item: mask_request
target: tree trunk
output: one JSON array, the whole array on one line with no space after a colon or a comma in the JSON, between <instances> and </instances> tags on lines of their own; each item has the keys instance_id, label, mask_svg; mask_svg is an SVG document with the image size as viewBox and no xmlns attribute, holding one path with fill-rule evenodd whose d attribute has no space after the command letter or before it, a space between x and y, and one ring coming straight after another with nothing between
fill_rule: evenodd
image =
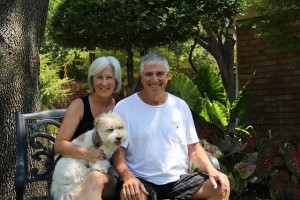
<instances>
[{"instance_id":1,"label":"tree trunk","mask_svg":"<svg viewBox=\"0 0 300 200\"><path fill-rule=\"evenodd\" d=\"M0 0L0 66L1 70L0 77L0 134L1 132L0 149L1 158L0 161L0 170L1 174L0 179L1 186L0 195L1 199L14 199L15 195L14 188L14 176L16 164L15 121L15 112L20 111L25 113L30 112L37 111L39 107L39 49L44 32L47 14L49 0L29 0L25 1L19 0Z\"/></svg>"},{"instance_id":2,"label":"tree trunk","mask_svg":"<svg viewBox=\"0 0 300 200\"><path fill-rule=\"evenodd\" d=\"M126 49L127 57L126 65L127 69L127 73L128 89L130 90L129 93L130 95L133 91L134 89L134 85L133 68L133 54L130 47Z\"/></svg>"},{"instance_id":3,"label":"tree trunk","mask_svg":"<svg viewBox=\"0 0 300 200\"><path fill-rule=\"evenodd\" d=\"M235 76L234 59L234 49L235 41L230 38L226 38L224 44L219 47L220 55L221 55L218 59L216 58L221 74L223 84L228 96L229 102L232 103L236 100L236 80Z\"/></svg>"},{"instance_id":4,"label":"tree trunk","mask_svg":"<svg viewBox=\"0 0 300 200\"><path fill-rule=\"evenodd\" d=\"M218 32L212 28L211 23L202 24L207 36L201 35L201 32L196 39L196 42L211 54L215 59L218 65L221 74L222 82L227 93L228 98L230 103L234 102L236 98L236 87L234 61L234 51L235 41L231 33Z\"/></svg>"}]
</instances>

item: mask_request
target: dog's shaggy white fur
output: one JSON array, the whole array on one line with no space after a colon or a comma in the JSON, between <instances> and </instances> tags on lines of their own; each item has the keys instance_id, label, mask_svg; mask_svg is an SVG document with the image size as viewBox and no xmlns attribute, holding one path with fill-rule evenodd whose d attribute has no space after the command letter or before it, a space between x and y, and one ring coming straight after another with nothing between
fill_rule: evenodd
<instances>
[{"instance_id":1,"label":"dog's shaggy white fur","mask_svg":"<svg viewBox=\"0 0 300 200\"><path fill-rule=\"evenodd\" d=\"M106 159L102 160L98 160L94 163L82 159L68 158L62 157L57 163L54 171L51 189L51 193L55 200L70 200L75 198L79 193L81 189L83 181L88 173L94 170L102 171L100 172L107 173L110 166L109 160L112 156L115 150L124 142L127 137L127 133L124 122L118 114L113 112L108 112L110 113L105 113L96 118L94 122L94 129L87 132L72 140L72 143L79 146L86 147L95 146L102 149L106 155Z\"/></svg>"}]
</instances>

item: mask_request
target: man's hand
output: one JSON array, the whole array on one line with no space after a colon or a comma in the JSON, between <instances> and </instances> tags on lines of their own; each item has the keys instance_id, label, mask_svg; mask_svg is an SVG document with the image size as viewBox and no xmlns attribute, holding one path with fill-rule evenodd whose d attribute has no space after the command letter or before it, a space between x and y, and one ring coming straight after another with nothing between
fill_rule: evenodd
<instances>
[{"instance_id":1,"label":"man's hand","mask_svg":"<svg viewBox=\"0 0 300 200\"><path fill-rule=\"evenodd\" d=\"M217 189L218 185L221 187L221 194L224 198L226 196L227 192L230 192L230 183L228 177L223 173L215 169L213 169L208 173L209 177L209 178L212 184L214 189Z\"/></svg>"},{"instance_id":2,"label":"man's hand","mask_svg":"<svg viewBox=\"0 0 300 200\"><path fill-rule=\"evenodd\" d=\"M131 200L138 200L142 199L142 193L148 195L148 193L145 188L143 184L135 177L131 177L126 179L125 178L121 193L126 199Z\"/></svg>"}]
</instances>

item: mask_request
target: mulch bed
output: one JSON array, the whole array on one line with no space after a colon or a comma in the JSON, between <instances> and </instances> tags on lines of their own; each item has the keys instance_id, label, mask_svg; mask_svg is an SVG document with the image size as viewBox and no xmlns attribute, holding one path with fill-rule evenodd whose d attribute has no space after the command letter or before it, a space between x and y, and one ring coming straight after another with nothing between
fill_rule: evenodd
<instances>
[{"instance_id":1,"label":"mulch bed","mask_svg":"<svg viewBox=\"0 0 300 200\"><path fill-rule=\"evenodd\" d=\"M230 197L230 200L271 200L271 197L269 192L269 188L263 185L258 185L252 184L254 185L249 185L249 186L245 192L239 196L233 192L232 193Z\"/></svg>"}]
</instances>

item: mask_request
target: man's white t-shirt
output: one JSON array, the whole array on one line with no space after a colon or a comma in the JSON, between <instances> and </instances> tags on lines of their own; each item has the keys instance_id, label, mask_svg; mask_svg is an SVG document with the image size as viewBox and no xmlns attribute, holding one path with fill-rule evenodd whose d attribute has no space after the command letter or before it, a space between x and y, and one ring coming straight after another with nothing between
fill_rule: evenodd
<instances>
[{"instance_id":1,"label":"man's white t-shirt","mask_svg":"<svg viewBox=\"0 0 300 200\"><path fill-rule=\"evenodd\" d=\"M144 179L155 184L161 185L175 181L179 179L181 175L188 173L189 165L188 147L186 145L199 142L191 112L185 101L167 92L168 96L167 100L164 104L156 106L150 105L143 102L136 93L116 103L117 104L113 110L122 116L126 124L128 132L128 137L123 146L127 148L126 155L126 160L129 167L136 176Z\"/></svg>"}]
</instances>

